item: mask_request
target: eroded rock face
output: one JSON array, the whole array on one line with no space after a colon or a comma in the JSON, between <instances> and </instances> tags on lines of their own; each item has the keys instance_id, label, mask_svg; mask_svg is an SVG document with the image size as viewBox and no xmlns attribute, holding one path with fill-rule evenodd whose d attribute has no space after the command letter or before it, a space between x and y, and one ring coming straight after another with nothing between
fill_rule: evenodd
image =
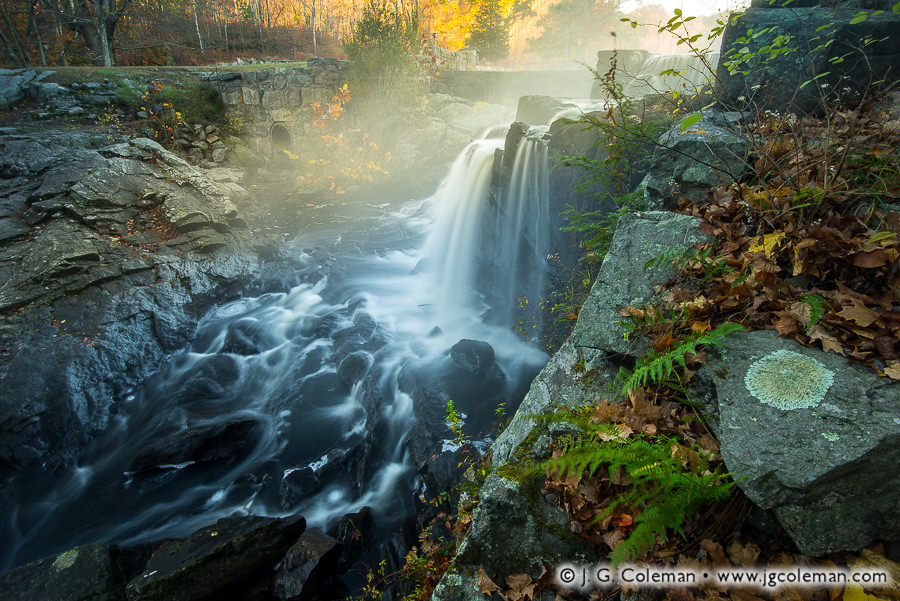
<instances>
[{"instance_id":1,"label":"eroded rock face","mask_svg":"<svg viewBox=\"0 0 900 601\"><path fill-rule=\"evenodd\" d=\"M217 182L149 139L130 140L98 133L43 131L39 135L15 134L0 136L0 314L0 471L41 462L49 470L70 460L85 441L104 428L116 395L154 369L164 354L182 347L192 334L198 317L210 306L238 292L260 269L258 254L245 243L245 226L235 206L247 192L232 182Z\"/></svg>"},{"instance_id":2,"label":"eroded rock face","mask_svg":"<svg viewBox=\"0 0 900 601\"><path fill-rule=\"evenodd\" d=\"M900 449L900 393L874 373L833 353L804 347L771 331L758 331L725 338L722 351L713 351L699 376L711 382L707 401L710 423L720 443L725 463L749 498L762 508L772 510L803 553L816 556L841 550L859 550L875 540L900 541L900 474L895 463ZM784 352L796 353L822 366L812 374L820 377L824 394L817 403L797 403L794 409L785 409L755 397L765 389L747 382L748 370L753 376L753 367ZM789 388L798 375L785 368L783 388ZM820 383L808 382L810 388Z\"/></svg>"},{"instance_id":3,"label":"eroded rock face","mask_svg":"<svg viewBox=\"0 0 900 601\"><path fill-rule=\"evenodd\" d=\"M823 3L819 1L756 3L728 24L722 42L723 56L730 52L740 51L745 45L737 39L751 36L747 49L752 54L771 44L777 36L790 36L791 41L784 47L787 51L766 59L764 53L731 74L721 60L715 76L719 86L716 95L732 106L748 106L755 110L790 110L800 114L821 111L823 95L831 103L835 97L849 102L860 97L870 83L881 81L885 87L897 81L898 33L900 29L900 16L891 10L892 3L885 0L872 0L863 4L856 2L843 2L837 7L816 6ZM859 22L851 24L862 5L870 16ZM879 41L864 45L859 42L866 38ZM750 28L759 35L745 36ZM815 45L819 50L808 51ZM876 9L883 12L874 15Z\"/></svg>"}]
</instances>

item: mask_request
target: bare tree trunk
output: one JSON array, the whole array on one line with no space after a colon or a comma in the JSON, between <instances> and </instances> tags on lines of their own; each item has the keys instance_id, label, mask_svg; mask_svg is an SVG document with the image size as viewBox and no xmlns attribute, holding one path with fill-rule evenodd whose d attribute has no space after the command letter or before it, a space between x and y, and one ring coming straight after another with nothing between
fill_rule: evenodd
<instances>
[{"instance_id":1,"label":"bare tree trunk","mask_svg":"<svg viewBox=\"0 0 900 601\"><path fill-rule=\"evenodd\" d=\"M312 29L313 35L314 55L318 55L317 49L316 28L316 0L312 0Z\"/></svg>"},{"instance_id":2,"label":"bare tree trunk","mask_svg":"<svg viewBox=\"0 0 900 601\"><path fill-rule=\"evenodd\" d=\"M204 54L204 47L198 20L198 4L197 0L195 0L194 5L194 22L198 40L200 52Z\"/></svg>"},{"instance_id":3,"label":"bare tree trunk","mask_svg":"<svg viewBox=\"0 0 900 601\"><path fill-rule=\"evenodd\" d=\"M20 57L14 50L7 37L1 28L0 31L0 39L2 39L5 45L7 52L19 68L23 68L25 66L22 62Z\"/></svg>"},{"instance_id":4,"label":"bare tree trunk","mask_svg":"<svg viewBox=\"0 0 900 601\"><path fill-rule=\"evenodd\" d=\"M47 66L46 59L43 44L42 38L34 13L34 4L32 4L31 20L34 28L39 52L40 59L43 66Z\"/></svg>"},{"instance_id":5,"label":"bare tree trunk","mask_svg":"<svg viewBox=\"0 0 900 601\"><path fill-rule=\"evenodd\" d=\"M225 0L221 0L221 4L223 16L224 26L224 38L225 48L226 52L229 48L228 35L228 18Z\"/></svg>"},{"instance_id":6,"label":"bare tree trunk","mask_svg":"<svg viewBox=\"0 0 900 601\"><path fill-rule=\"evenodd\" d=\"M31 66L32 63L29 55L23 45L9 17L3 2L0 2L0 12L9 30L14 43L21 59L21 64Z\"/></svg>"}]
</instances>

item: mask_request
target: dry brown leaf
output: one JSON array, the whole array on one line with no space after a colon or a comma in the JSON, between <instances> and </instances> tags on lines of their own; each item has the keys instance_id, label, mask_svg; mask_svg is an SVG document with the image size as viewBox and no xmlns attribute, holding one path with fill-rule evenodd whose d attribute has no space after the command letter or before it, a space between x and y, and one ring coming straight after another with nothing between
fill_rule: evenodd
<instances>
[{"instance_id":1,"label":"dry brown leaf","mask_svg":"<svg viewBox=\"0 0 900 601\"><path fill-rule=\"evenodd\" d=\"M810 328L807 333L812 340L816 340L821 342L824 351L833 351L839 355L843 355L843 348L840 342L833 336L829 333L821 326L817 324Z\"/></svg>"},{"instance_id":2,"label":"dry brown leaf","mask_svg":"<svg viewBox=\"0 0 900 601\"><path fill-rule=\"evenodd\" d=\"M627 534L623 528L619 527L602 535L604 541L610 549L615 549L616 546L626 538Z\"/></svg>"},{"instance_id":3,"label":"dry brown leaf","mask_svg":"<svg viewBox=\"0 0 900 601\"><path fill-rule=\"evenodd\" d=\"M527 574L519 574L515 575L510 575L505 577L506 584L510 589L500 592L501 597L507 601L524 601L534 598L536 583L533 583L531 576Z\"/></svg>"},{"instance_id":4,"label":"dry brown leaf","mask_svg":"<svg viewBox=\"0 0 900 601\"><path fill-rule=\"evenodd\" d=\"M799 332L799 328L798 321L787 312L783 311L779 311L774 313L778 318L773 324L775 330L782 336L790 336Z\"/></svg>"},{"instance_id":5,"label":"dry brown leaf","mask_svg":"<svg viewBox=\"0 0 900 601\"><path fill-rule=\"evenodd\" d=\"M850 298L852 305L843 307L837 314L846 320L851 321L863 327L867 327L879 320L878 314L866 307L862 302L855 298Z\"/></svg>"},{"instance_id":6,"label":"dry brown leaf","mask_svg":"<svg viewBox=\"0 0 900 601\"><path fill-rule=\"evenodd\" d=\"M886 376L894 380L900 380L900 361L898 361L888 365L883 371Z\"/></svg>"},{"instance_id":7,"label":"dry brown leaf","mask_svg":"<svg viewBox=\"0 0 900 601\"><path fill-rule=\"evenodd\" d=\"M746 546L736 539L727 546L727 553L732 562L740 566L749 567L756 565L762 550L754 543L748 543Z\"/></svg>"},{"instance_id":8,"label":"dry brown leaf","mask_svg":"<svg viewBox=\"0 0 900 601\"><path fill-rule=\"evenodd\" d=\"M713 566L717 567L730 567L731 564L722 547L719 543L713 541L708 539L705 539L700 542L700 546L709 553Z\"/></svg>"},{"instance_id":9,"label":"dry brown leaf","mask_svg":"<svg viewBox=\"0 0 900 601\"><path fill-rule=\"evenodd\" d=\"M620 440L628 438L634 432L631 428L624 424L616 424L612 427L617 431L613 434L599 431L598 436L602 441L606 442L614 440Z\"/></svg>"},{"instance_id":10,"label":"dry brown leaf","mask_svg":"<svg viewBox=\"0 0 900 601\"><path fill-rule=\"evenodd\" d=\"M487 574L482 565L478 571L478 581L477 585L479 590L482 594L489 595L495 591L499 591L500 589Z\"/></svg>"},{"instance_id":11,"label":"dry brown leaf","mask_svg":"<svg viewBox=\"0 0 900 601\"><path fill-rule=\"evenodd\" d=\"M855 253L852 257L852 264L857 267L865 269L877 268L886 265L889 261L889 256L886 251L881 249L876 251Z\"/></svg>"}]
</instances>

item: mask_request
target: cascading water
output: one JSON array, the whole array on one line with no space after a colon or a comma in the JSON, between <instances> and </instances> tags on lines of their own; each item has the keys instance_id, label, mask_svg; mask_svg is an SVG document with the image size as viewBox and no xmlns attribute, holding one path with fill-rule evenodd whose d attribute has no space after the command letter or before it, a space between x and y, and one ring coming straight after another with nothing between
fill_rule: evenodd
<instances>
[{"instance_id":1,"label":"cascading water","mask_svg":"<svg viewBox=\"0 0 900 601\"><path fill-rule=\"evenodd\" d=\"M706 65L717 65L719 55L715 54L706 57L706 63L698 57L691 55L677 55L649 55L630 81L626 81L624 92L627 96L638 97L647 94L657 94L664 93L670 90L691 94L696 92L707 82L711 80L712 74Z\"/></svg>"},{"instance_id":2,"label":"cascading water","mask_svg":"<svg viewBox=\"0 0 900 601\"><path fill-rule=\"evenodd\" d=\"M513 263L540 259L545 210L533 206L545 187L546 151L537 139L523 141L505 211L509 224L485 229L492 164L503 139L482 139L466 148L433 198L400 206L370 204L366 220L345 216L339 236L332 230L302 234L295 242L301 284L283 292L241 299L218 308L203 319L193 345L173 357L142 385L119 399L109 428L85 449L74 466L50 478L39 469L17 473L0 494L1 570L74 546L100 540L130 544L188 533L234 512L264 515L304 514L310 524L329 525L345 514L369 505L375 517L376 537L384 537L414 512L414 491L427 488L413 466L446 448L445 397L427 391L449 391L473 424L494 412L490 403L505 402L512 411L547 356L521 340L507 327L483 323L484 305L472 279L485 236L496 236L511 253L501 261L511 269L504 287L513 289L514 274L523 271ZM490 362L472 368L464 359L469 351L483 358L490 347ZM536 176L533 165L544 165Z\"/></svg>"},{"instance_id":3,"label":"cascading water","mask_svg":"<svg viewBox=\"0 0 900 601\"><path fill-rule=\"evenodd\" d=\"M442 327L460 318L461 314L468 314L479 301L476 296L474 282L477 261L476 257L482 242L484 221L490 190L492 169L496 151L503 147L503 140L495 138L481 138L468 145L454 163L449 176L442 184L435 196L436 218L434 231L426 243L426 256L436 264L429 267L437 270L438 277L437 294L435 298L437 316Z\"/></svg>"},{"instance_id":4,"label":"cascading water","mask_svg":"<svg viewBox=\"0 0 900 601\"><path fill-rule=\"evenodd\" d=\"M497 237L499 254L497 264L504 276L497 295L505 305L497 308L495 315L500 323L514 323L516 309L526 304L538 305L543 295L543 291L549 233L549 187L548 148L543 136L547 131L546 127L532 128L520 142L514 159L510 183L503 197L503 209L501 219L497 220Z\"/></svg>"}]
</instances>

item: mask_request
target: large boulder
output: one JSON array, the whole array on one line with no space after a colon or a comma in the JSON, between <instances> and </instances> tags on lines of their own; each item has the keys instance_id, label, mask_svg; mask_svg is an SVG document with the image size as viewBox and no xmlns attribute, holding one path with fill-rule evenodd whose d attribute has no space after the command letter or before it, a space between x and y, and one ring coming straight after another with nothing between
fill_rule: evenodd
<instances>
[{"instance_id":1,"label":"large boulder","mask_svg":"<svg viewBox=\"0 0 900 601\"><path fill-rule=\"evenodd\" d=\"M719 440L724 461L747 496L760 507L772 510L803 553L816 556L842 550L858 550L877 540L900 542L900 477L896 460L900 451L900 393L873 372L834 353L804 347L771 331L759 331L735 335L723 340L723 349L711 351L708 363L703 367L700 380L710 382L713 393L707 398L710 423Z\"/></svg>"},{"instance_id":2,"label":"large boulder","mask_svg":"<svg viewBox=\"0 0 900 601\"><path fill-rule=\"evenodd\" d=\"M727 121L721 113L708 111L689 115L685 119L700 118L683 129L679 123L660 136L649 166L648 174L643 183L648 207L674 209L681 197L693 202L705 201L709 190L723 184L737 182L747 167L749 142L734 129L726 126Z\"/></svg>"},{"instance_id":3,"label":"large boulder","mask_svg":"<svg viewBox=\"0 0 900 601\"><path fill-rule=\"evenodd\" d=\"M118 565L118 553L116 548L104 543L97 543L77 547L49 557L18 567L0 576L0 598L9 601L44 601L51 599L58 601L122 601L125 581Z\"/></svg>"},{"instance_id":4,"label":"large boulder","mask_svg":"<svg viewBox=\"0 0 900 601\"><path fill-rule=\"evenodd\" d=\"M117 394L143 379L165 355L183 347L193 333L198 319L211 305L239 292L260 269L260 255L247 243L246 226L237 212L235 186L214 181L150 139L126 140L114 134L71 131L0 134L0 234L5 239L0 247L0 345L5 351L0 362L0 471L41 463L50 471L70 461L81 446L106 427Z\"/></svg>"},{"instance_id":5,"label":"large boulder","mask_svg":"<svg viewBox=\"0 0 900 601\"><path fill-rule=\"evenodd\" d=\"M820 2L779 2L757 2L727 26L722 39L722 55L717 70L717 96L730 106L747 106L757 110L790 110L803 114L821 110L823 101L830 102L839 99L849 101L859 97L870 83L887 86L898 80L896 66L900 52L900 13L891 12L891 2L884 0L865 2L868 18L858 22L854 17L862 8L859 1L842 2L838 7L817 6ZM726 63L743 54L752 58L730 70ZM789 37L785 44L772 46L775 39ZM869 38L875 43L860 43ZM884 12L875 16L875 8ZM750 29L756 33L747 36ZM765 46L775 51L763 50Z\"/></svg>"},{"instance_id":6,"label":"large boulder","mask_svg":"<svg viewBox=\"0 0 900 601\"><path fill-rule=\"evenodd\" d=\"M652 266L645 269L645 264L669 251L689 249L696 242L704 242L710 239L698 231L699 219L684 215L665 212L629 213L620 219L609 250L589 296L584 303L574 330L570 338L576 346L602 349L609 352L642 356L648 348L644 338L626 339L624 323L628 320L619 313L626 306L640 306L657 301L653 291L655 285L662 284L676 274L676 269L667 263L658 261Z\"/></svg>"},{"instance_id":7,"label":"large boulder","mask_svg":"<svg viewBox=\"0 0 900 601\"><path fill-rule=\"evenodd\" d=\"M521 96L518 102L518 106L515 121L524 123L528 125L538 125L549 124L553 121L555 117L567 109L576 109L577 105L551 96L531 95Z\"/></svg>"},{"instance_id":8,"label":"large boulder","mask_svg":"<svg viewBox=\"0 0 900 601\"><path fill-rule=\"evenodd\" d=\"M153 443L140 450L127 470L135 475L157 469L190 463L208 463L234 460L246 454L251 441L251 435L259 424L254 419L243 419L189 429Z\"/></svg>"},{"instance_id":9,"label":"large boulder","mask_svg":"<svg viewBox=\"0 0 900 601\"><path fill-rule=\"evenodd\" d=\"M562 509L541 494L542 481L527 476L523 468L547 458L546 446L556 437L567 432L566 425L536 418L562 408L582 406L606 394L623 362L618 355L639 350L623 343L619 312L622 306L650 300L654 293L653 286L663 282L675 273L672 268L660 267L644 272L643 265L648 259L667 251L688 248L692 242L706 239L696 230L700 220L688 216L659 212L625 215L620 221L611 248L572 334L534 380L514 417L492 446L492 472L479 492L480 502L473 516L472 525L458 552L453 568L443 577L432 598L438 601L474 601L485 598L479 591L477 573L482 566L489 575L510 575L526 572L537 577L544 563L567 561L593 563L597 559L590 545L570 532L568 518Z\"/></svg>"},{"instance_id":10,"label":"large boulder","mask_svg":"<svg viewBox=\"0 0 900 601\"><path fill-rule=\"evenodd\" d=\"M201 529L185 538L166 541L155 550L141 574L126 584L127 601L190 601L234 592L238 586L246 588L255 579L261 578L279 562L291 545L295 543L305 530L305 521L300 515L282 519L251 516L222 518L213 525Z\"/></svg>"},{"instance_id":11,"label":"large boulder","mask_svg":"<svg viewBox=\"0 0 900 601\"><path fill-rule=\"evenodd\" d=\"M324 586L329 580L334 579L342 548L339 542L317 528L311 528L306 530L288 550L281 563L276 576L274 586L275 597L281 601L291 601L310 598Z\"/></svg>"}]
</instances>

